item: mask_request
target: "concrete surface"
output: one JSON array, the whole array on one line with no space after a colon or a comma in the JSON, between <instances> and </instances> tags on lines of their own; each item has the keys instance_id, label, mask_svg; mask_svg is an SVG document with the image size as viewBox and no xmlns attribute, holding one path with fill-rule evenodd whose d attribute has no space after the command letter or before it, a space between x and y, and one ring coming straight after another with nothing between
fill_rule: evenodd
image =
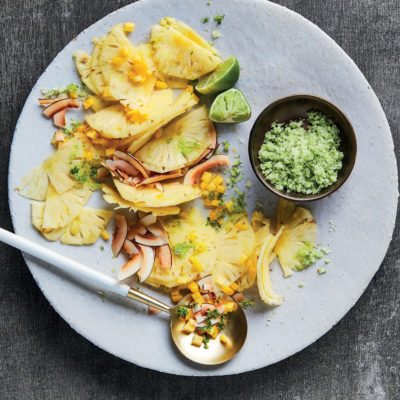
<instances>
[{"instance_id":1,"label":"concrete surface","mask_svg":"<svg viewBox=\"0 0 400 400\"><path fill-rule=\"evenodd\" d=\"M19 252L0 244L1 273L0 278L0 399L214 399L271 399L314 400L328 399L377 400L400 398L400 346L399 297L400 281L399 266L400 238L397 221L394 237L383 264L363 296L341 322L316 343L301 352L278 364L253 372L230 377L200 379L175 377L139 368L107 354L76 334L53 310L35 284ZM53 58L76 34L108 13L129 3L122 0L2 0L0 12L1 33L0 38L1 109L0 130L0 165L4 173L0 175L0 226L12 230L7 198L7 180L8 158L14 127L27 95L38 77ZM400 109L398 105L400 82L400 2L396 0L280 0L275 2L298 12L315 23L337 41L359 66L380 99L392 130L397 154L400 150Z\"/></svg>"}]
</instances>

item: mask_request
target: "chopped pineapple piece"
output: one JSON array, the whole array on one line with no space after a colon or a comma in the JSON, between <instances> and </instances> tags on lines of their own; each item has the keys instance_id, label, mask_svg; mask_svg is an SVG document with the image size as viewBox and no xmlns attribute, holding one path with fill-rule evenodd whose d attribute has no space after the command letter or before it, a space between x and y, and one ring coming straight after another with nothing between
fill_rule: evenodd
<instances>
[{"instance_id":1,"label":"chopped pineapple piece","mask_svg":"<svg viewBox=\"0 0 400 400\"><path fill-rule=\"evenodd\" d=\"M237 307L237 303L232 301L231 302L227 302L224 306L225 310L227 313L231 312L236 311Z\"/></svg>"},{"instance_id":2,"label":"chopped pineapple piece","mask_svg":"<svg viewBox=\"0 0 400 400\"><path fill-rule=\"evenodd\" d=\"M231 284L230 287L232 290L237 291L237 290L239 287L239 285L235 282Z\"/></svg>"},{"instance_id":3,"label":"chopped pineapple piece","mask_svg":"<svg viewBox=\"0 0 400 400\"><path fill-rule=\"evenodd\" d=\"M227 295L232 296L234 294L234 290L230 287L229 286L225 286L224 288L223 286L222 292L226 294Z\"/></svg>"},{"instance_id":4,"label":"chopped pineapple piece","mask_svg":"<svg viewBox=\"0 0 400 400\"><path fill-rule=\"evenodd\" d=\"M95 100L93 96L89 96L83 103L83 104L84 109L87 109L91 107L95 102Z\"/></svg>"},{"instance_id":5,"label":"chopped pineapple piece","mask_svg":"<svg viewBox=\"0 0 400 400\"><path fill-rule=\"evenodd\" d=\"M183 333L188 334L193 333L195 331L196 325L196 321L193 319L189 319L189 321L187 321L182 330Z\"/></svg>"},{"instance_id":6,"label":"chopped pineapple piece","mask_svg":"<svg viewBox=\"0 0 400 400\"><path fill-rule=\"evenodd\" d=\"M223 288L225 286L225 282L223 278L219 276L217 276L214 280L216 284L217 285L221 288Z\"/></svg>"},{"instance_id":7,"label":"chopped pineapple piece","mask_svg":"<svg viewBox=\"0 0 400 400\"><path fill-rule=\"evenodd\" d=\"M193 281L191 281L187 286L188 289L193 293L195 293L199 291L199 288L197 283Z\"/></svg>"},{"instance_id":8,"label":"chopped pineapple piece","mask_svg":"<svg viewBox=\"0 0 400 400\"><path fill-rule=\"evenodd\" d=\"M228 347L231 347L232 346L232 342L230 338L228 338L225 334L221 334L220 338L220 342L224 345Z\"/></svg>"},{"instance_id":9,"label":"chopped pineapple piece","mask_svg":"<svg viewBox=\"0 0 400 400\"><path fill-rule=\"evenodd\" d=\"M201 181L207 183L207 184L210 183L211 177L212 179L212 174L210 172L206 171L202 174L201 179Z\"/></svg>"},{"instance_id":10,"label":"chopped pineapple piece","mask_svg":"<svg viewBox=\"0 0 400 400\"><path fill-rule=\"evenodd\" d=\"M197 272L202 272L203 268L202 266L196 257L192 256L190 256L189 259L190 262L193 266Z\"/></svg>"},{"instance_id":11,"label":"chopped pineapple piece","mask_svg":"<svg viewBox=\"0 0 400 400\"><path fill-rule=\"evenodd\" d=\"M156 81L155 85L156 89L167 89L168 87L167 83L160 81Z\"/></svg>"},{"instance_id":12,"label":"chopped pineapple piece","mask_svg":"<svg viewBox=\"0 0 400 400\"><path fill-rule=\"evenodd\" d=\"M116 148L112 147L111 148L107 148L106 151L106 156L110 156L114 154L116 150Z\"/></svg>"},{"instance_id":13,"label":"chopped pineapple piece","mask_svg":"<svg viewBox=\"0 0 400 400\"><path fill-rule=\"evenodd\" d=\"M243 223L237 223L233 225L240 231L244 231L249 229L249 226L247 224Z\"/></svg>"},{"instance_id":14,"label":"chopped pineapple piece","mask_svg":"<svg viewBox=\"0 0 400 400\"><path fill-rule=\"evenodd\" d=\"M123 27L124 32L129 33L133 32L133 31L135 27L135 23L131 22L128 22L124 24L124 29Z\"/></svg>"},{"instance_id":15,"label":"chopped pineapple piece","mask_svg":"<svg viewBox=\"0 0 400 400\"><path fill-rule=\"evenodd\" d=\"M192 297L194 301L201 305L205 303L205 301L203 297L199 292L194 292L196 293L192 293Z\"/></svg>"},{"instance_id":16,"label":"chopped pineapple piece","mask_svg":"<svg viewBox=\"0 0 400 400\"><path fill-rule=\"evenodd\" d=\"M213 179L211 183L213 183L216 187L218 186L224 182L223 178L218 174L217 174L214 179Z\"/></svg>"},{"instance_id":17,"label":"chopped pineapple piece","mask_svg":"<svg viewBox=\"0 0 400 400\"><path fill-rule=\"evenodd\" d=\"M208 332L212 339L216 339L218 335L219 331L218 327L216 326L218 325L213 325L210 330L209 332Z\"/></svg>"},{"instance_id":18,"label":"chopped pineapple piece","mask_svg":"<svg viewBox=\"0 0 400 400\"><path fill-rule=\"evenodd\" d=\"M217 185L216 191L217 193L221 193L221 194L225 193L226 187L223 185L219 185L218 187Z\"/></svg>"},{"instance_id":19,"label":"chopped pineapple piece","mask_svg":"<svg viewBox=\"0 0 400 400\"><path fill-rule=\"evenodd\" d=\"M234 204L233 205L233 201L229 200L226 204L226 208L227 208L229 212L232 212Z\"/></svg>"},{"instance_id":20,"label":"chopped pineapple piece","mask_svg":"<svg viewBox=\"0 0 400 400\"><path fill-rule=\"evenodd\" d=\"M110 238L110 234L105 230L104 229L101 233L101 237L105 240L109 240Z\"/></svg>"},{"instance_id":21,"label":"chopped pineapple piece","mask_svg":"<svg viewBox=\"0 0 400 400\"><path fill-rule=\"evenodd\" d=\"M201 346L203 342L203 337L199 335L195 334L192 339L191 345L192 344L194 346L198 347L202 347Z\"/></svg>"}]
</instances>

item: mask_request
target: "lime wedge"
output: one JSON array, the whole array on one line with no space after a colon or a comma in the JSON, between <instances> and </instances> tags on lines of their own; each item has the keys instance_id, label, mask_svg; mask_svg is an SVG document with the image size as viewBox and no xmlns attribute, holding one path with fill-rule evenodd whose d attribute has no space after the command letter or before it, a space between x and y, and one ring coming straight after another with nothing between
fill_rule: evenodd
<instances>
[{"instance_id":1,"label":"lime wedge","mask_svg":"<svg viewBox=\"0 0 400 400\"><path fill-rule=\"evenodd\" d=\"M237 123L247 121L251 116L251 108L241 91L233 88L218 95L212 103L209 113L209 118L213 121L219 123Z\"/></svg>"},{"instance_id":2,"label":"lime wedge","mask_svg":"<svg viewBox=\"0 0 400 400\"><path fill-rule=\"evenodd\" d=\"M198 92L204 95L210 95L219 93L225 90L231 88L235 84L239 77L240 71L238 60L233 55L224 61L224 62L218 69L211 74L199 80L199 81L195 88Z\"/></svg>"}]
</instances>

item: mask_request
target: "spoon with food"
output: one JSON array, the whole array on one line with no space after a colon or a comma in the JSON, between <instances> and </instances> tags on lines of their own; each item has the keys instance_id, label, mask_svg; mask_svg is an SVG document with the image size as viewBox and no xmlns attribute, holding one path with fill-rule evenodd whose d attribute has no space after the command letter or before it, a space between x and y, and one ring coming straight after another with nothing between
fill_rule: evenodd
<instances>
[{"instance_id":1,"label":"spoon with food","mask_svg":"<svg viewBox=\"0 0 400 400\"><path fill-rule=\"evenodd\" d=\"M211 282L206 279L201 280L190 287L190 293L181 300L175 307L171 307L152 297L133 288L126 284L35 243L29 240L0 228L0 241L53 265L73 277L90 284L98 290L110 291L139 302L160 311L168 313L170 317L171 336L178 350L187 358L197 363L207 365L216 365L230 360L242 347L245 341L247 333L247 324L246 317L243 311L232 298L224 294L218 295L209 290Z\"/></svg>"}]
</instances>

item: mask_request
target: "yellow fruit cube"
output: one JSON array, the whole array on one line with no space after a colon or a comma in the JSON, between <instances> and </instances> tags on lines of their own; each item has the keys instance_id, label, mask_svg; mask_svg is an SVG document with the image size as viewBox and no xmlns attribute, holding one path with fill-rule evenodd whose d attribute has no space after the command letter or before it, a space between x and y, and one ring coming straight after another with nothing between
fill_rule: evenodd
<instances>
[{"instance_id":1,"label":"yellow fruit cube","mask_svg":"<svg viewBox=\"0 0 400 400\"><path fill-rule=\"evenodd\" d=\"M217 174L214 179L213 179L211 183L212 183L216 186L217 186L223 183L224 181L222 177L218 174Z\"/></svg>"},{"instance_id":2,"label":"yellow fruit cube","mask_svg":"<svg viewBox=\"0 0 400 400\"><path fill-rule=\"evenodd\" d=\"M237 308L237 303L232 301L233 302L227 302L224 306L225 312L227 312L227 313L235 311Z\"/></svg>"},{"instance_id":3,"label":"yellow fruit cube","mask_svg":"<svg viewBox=\"0 0 400 400\"><path fill-rule=\"evenodd\" d=\"M215 184L211 182L208 186L208 190L211 192L216 190L216 186Z\"/></svg>"},{"instance_id":4,"label":"yellow fruit cube","mask_svg":"<svg viewBox=\"0 0 400 400\"><path fill-rule=\"evenodd\" d=\"M233 200L232 202L231 200L226 203L226 207L230 213L231 212L232 212L234 204L233 205Z\"/></svg>"},{"instance_id":5,"label":"yellow fruit cube","mask_svg":"<svg viewBox=\"0 0 400 400\"><path fill-rule=\"evenodd\" d=\"M85 159L90 162L91 161L93 160L93 156L92 152L88 151L86 152L84 152L84 159Z\"/></svg>"},{"instance_id":6,"label":"yellow fruit cube","mask_svg":"<svg viewBox=\"0 0 400 400\"><path fill-rule=\"evenodd\" d=\"M98 136L98 132L94 130L89 130L86 134L89 138L94 139L96 139Z\"/></svg>"},{"instance_id":7,"label":"yellow fruit cube","mask_svg":"<svg viewBox=\"0 0 400 400\"><path fill-rule=\"evenodd\" d=\"M197 236L195 232L191 232L189 238L190 241L192 242L196 240L197 238Z\"/></svg>"},{"instance_id":8,"label":"yellow fruit cube","mask_svg":"<svg viewBox=\"0 0 400 400\"><path fill-rule=\"evenodd\" d=\"M205 171L202 175L201 177L201 181L204 182L209 183L212 177L212 174L209 172Z\"/></svg>"},{"instance_id":9,"label":"yellow fruit cube","mask_svg":"<svg viewBox=\"0 0 400 400\"><path fill-rule=\"evenodd\" d=\"M215 211L211 211L209 214L209 217L211 221L217 220L218 218L218 216L216 212Z\"/></svg>"},{"instance_id":10,"label":"yellow fruit cube","mask_svg":"<svg viewBox=\"0 0 400 400\"><path fill-rule=\"evenodd\" d=\"M95 103L95 99L91 96L87 98L83 103L83 105L84 109L88 109L90 107Z\"/></svg>"},{"instance_id":11,"label":"yellow fruit cube","mask_svg":"<svg viewBox=\"0 0 400 400\"><path fill-rule=\"evenodd\" d=\"M196 327L196 321L193 319L189 319L184 326L182 330L182 332L188 334L193 333Z\"/></svg>"},{"instance_id":12,"label":"yellow fruit cube","mask_svg":"<svg viewBox=\"0 0 400 400\"><path fill-rule=\"evenodd\" d=\"M223 345L231 347L232 345L231 339L229 338L224 334L223 333L220 337L220 341Z\"/></svg>"},{"instance_id":13,"label":"yellow fruit cube","mask_svg":"<svg viewBox=\"0 0 400 400\"><path fill-rule=\"evenodd\" d=\"M188 289L193 293L198 292L199 288L197 283L193 281L191 281L187 286ZM192 262L191 259L190 261Z\"/></svg>"},{"instance_id":14,"label":"yellow fruit cube","mask_svg":"<svg viewBox=\"0 0 400 400\"><path fill-rule=\"evenodd\" d=\"M200 305L204 304L205 302L204 298L203 297L199 292L194 292L196 293L192 293L192 297L194 301L195 302L199 304Z\"/></svg>"},{"instance_id":15,"label":"yellow fruit cube","mask_svg":"<svg viewBox=\"0 0 400 400\"><path fill-rule=\"evenodd\" d=\"M201 190L201 192L202 196L207 198L209 195L209 191L207 190Z\"/></svg>"},{"instance_id":16,"label":"yellow fruit cube","mask_svg":"<svg viewBox=\"0 0 400 400\"><path fill-rule=\"evenodd\" d=\"M198 347L202 347L201 346L203 342L203 337L199 335L195 334L192 339L191 345L192 344L194 346Z\"/></svg>"},{"instance_id":17,"label":"yellow fruit cube","mask_svg":"<svg viewBox=\"0 0 400 400\"><path fill-rule=\"evenodd\" d=\"M218 325L213 325L210 330L209 333L209 335L213 338L211 339L216 339L217 335L218 337L219 330L217 326Z\"/></svg>"},{"instance_id":18,"label":"yellow fruit cube","mask_svg":"<svg viewBox=\"0 0 400 400\"><path fill-rule=\"evenodd\" d=\"M167 89L168 87L168 85L164 82L160 81L156 81L155 85L156 89Z\"/></svg>"},{"instance_id":19,"label":"yellow fruit cube","mask_svg":"<svg viewBox=\"0 0 400 400\"><path fill-rule=\"evenodd\" d=\"M203 181L200 183L200 189L202 190L206 190L208 185L208 183Z\"/></svg>"},{"instance_id":20,"label":"yellow fruit cube","mask_svg":"<svg viewBox=\"0 0 400 400\"><path fill-rule=\"evenodd\" d=\"M225 193L226 187L223 185L219 185L218 187L217 185L216 191L217 193L221 193L221 194Z\"/></svg>"},{"instance_id":21,"label":"yellow fruit cube","mask_svg":"<svg viewBox=\"0 0 400 400\"><path fill-rule=\"evenodd\" d=\"M227 295L232 296L234 294L234 290L228 286L224 286L226 287L223 287L222 292L226 294Z\"/></svg>"},{"instance_id":22,"label":"yellow fruit cube","mask_svg":"<svg viewBox=\"0 0 400 400\"><path fill-rule=\"evenodd\" d=\"M196 246L195 250L197 253L201 253L207 250L207 246L205 244L200 242L201 243L197 243Z\"/></svg>"},{"instance_id":23,"label":"yellow fruit cube","mask_svg":"<svg viewBox=\"0 0 400 400\"><path fill-rule=\"evenodd\" d=\"M114 154L116 150L116 148L112 147L111 148L107 148L105 152L106 154L106 156L110 156Z\"/></svg>"},{"instance_id":24,"label":"yellow fruit cube","mask_svg":"<svg viewBox=\"0 0 400 400\"><path fill-rule=\"evenodd\" d=\"M235 282L231 284L230 287L232 290L236 291L239 287L239 285Z\"/></svg>"},{"instance_id":25,"label":"yellow fruit cube","mask_svg":"<svg viewBox=\"0 0 400 400\"><path fill-rule=\"evenodd\" d=\"M129 33L133 31L135 27L135 23L129 22L128 22L124 24L124 29L123 27L124 32Z\"/></svg>"},{"instance_id":26,"label":"yellow fruit cube","mask_svg":"<svg viewBox=\"0 0 400 400\"><path fill-rule=\"evenodd\" d=\"M126 47L122 47L120 51L121 58L122 57L127 58L129 55L129 49Z\"/></svg>"},{"instance_id":27,"label":"yellow fruit cube","mask_svg":"<svg viewBox=\"0 0 400 400\"><path fill-rule=\"evenodd\" d=\"M110 237L109 233L105 230L104 229L101 233L101 237L105 240L109 240L110 238Z\"/></svg>"}]
</instances>

